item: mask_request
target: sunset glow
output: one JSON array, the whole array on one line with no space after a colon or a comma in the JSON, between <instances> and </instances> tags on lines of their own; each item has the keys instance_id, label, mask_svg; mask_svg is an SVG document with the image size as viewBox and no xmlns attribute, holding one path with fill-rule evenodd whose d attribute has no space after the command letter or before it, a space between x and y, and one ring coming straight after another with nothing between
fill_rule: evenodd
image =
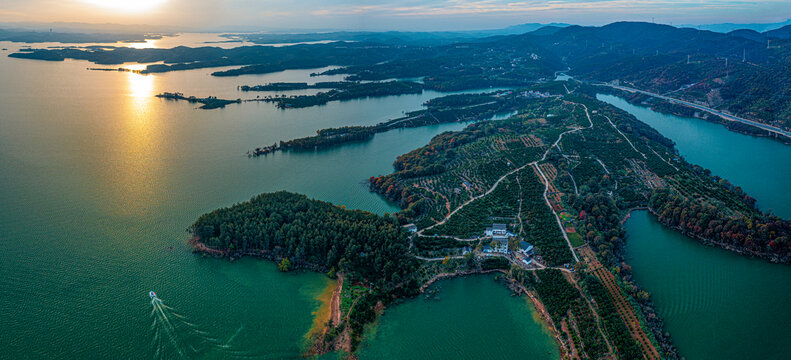
<instances>
[{"instance_id":1,"label":"sunset glow","mask_svg":"<svg viewBox=\"0 0 791 360\"><path fill-rule=\"evenodd\" d=\"M82 2L111 10L115 10L130 13L137 13L152 10L167 2L167 0L79 0Z\"/></svg>"}]
</instances>

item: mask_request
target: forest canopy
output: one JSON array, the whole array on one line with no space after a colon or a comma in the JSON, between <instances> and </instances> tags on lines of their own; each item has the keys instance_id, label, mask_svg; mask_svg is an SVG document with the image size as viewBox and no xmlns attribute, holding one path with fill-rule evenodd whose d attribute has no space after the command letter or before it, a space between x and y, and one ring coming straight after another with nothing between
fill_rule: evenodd
<instances>
[{"instance_id":1,"label":"forest canopy","mask_svg":"<svg viewBox=\"0 0 791 360\"><path fill-rule=\"evenodd\" d=\"M334 268L372 283L384 293L399 287L414 288L416 284L412 279L412 275L418 266L417 261L410 256L407 235L394 218L380 216L360 210L350 210L326 202L310 199L303 195L281 191L257 195L249 201L213 211L203 215L189 228L200 242L210 248L230 254L258 254L275 258L289 258L292 266L310 267L324 270Z\"/></svg>"}]
</instances>

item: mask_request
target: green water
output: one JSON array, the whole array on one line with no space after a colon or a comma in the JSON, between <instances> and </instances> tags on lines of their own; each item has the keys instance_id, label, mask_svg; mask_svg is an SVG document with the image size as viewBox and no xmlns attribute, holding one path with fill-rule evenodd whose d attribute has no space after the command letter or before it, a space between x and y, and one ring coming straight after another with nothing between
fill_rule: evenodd
<instances>
[{"instance_id":1,"label":"green water","mask_svg":"<svg viewBox=\"0 0 791 360\"><path fill-rule=\"evenodd\" d=\"M636 211L625 224L629 237L627 243L628 263L632 266L636 281L652 293L654 302L682 356L692 360L715 359L721 360L732 359L788 359L791 349L788 335L791 328L791 267L743 257L724 250L708 247L664 227L647 211Z\"/></svg>"},{"instance_id":2,"label":"green water","mask_svg":"<svg viewBox=\"0 0 791 360\"><path fill-rule=\"evenodd\" d=\"M708 247L665 228L645 212L635 212L627 224L627 261L632 267L637 283L649 291L681 355L691 360L706 359L787 359L791 348L787 335L791 328L791 267L743 257L726 251ZM632 114L675 142L679 151L688 161L705 167L742 188L757 199L760 208L769 209L786 218L791 217L791 147L772 140L733 133L723 126L701 120L668 115L630 104L618 97L600 94L598 98Z\"/></svg>"},{"instance_id":3,"label":"green water","mask_svg":"<svg viewBox=\"0 0 791 360\"><path fill-rule=\"evenodd\" d=\"M510 297L510 291L503 285L493 280L492 276L483 275L466 278L440 281L436 285L440 292L437 299L417 298L387 310L361 347L360 355L362 359L518 359L559 359L557 346L549 331L543 326L530 301L525 297Z\"/></svg>"},{"instance_id":4,"label":"green water","mask_svg":"<svg viewBox=\"0 0 791 360\"><path fill-rule=\"evenodd\" d=\"M153 358L158 354L152 343L162 326L153 321L148 291L155 290L164 303L225 347L203 347L205 341L183 333L175 338L182 348L199 347L199 358L299 358L318 303L316 298L331 282L319 273L282 274L270 263L247 258L233 263L191 255L184 230L202 213L241 201L261 192L284 189L380 214L398 209L367 190L366 178L391 172L394 157L425 144L438 132L461 129L460 123L377 134L372 141L314 153L280 153L251 160L242 155L251 147L311 134L319 128L376 123L415 109L438 93L338 102L308 109L277 110L271 104L249 103L211 111L195 110L192 104L154 99L156 93L166 91L231 98L256 96L235 91L237 85L284 81L330 81L340 77L309 77L310 69L224 79L208 76L212 69L143 76L130 73L85 71L85 61L41 62L0 57L0 289L0 358ZM788 303L787 269L704 247L702 253L691 252L698 244L682 237L669 246L652 238L660 232L649 225L635 227L637 217L629 223L629 252L636 277L653 295L682 353L690 359L721 358L772 358L772 349L788 352L784 340L791 318L779 308ZM360 354L367 358L558 358L553 340L532 316L532 308L523 298L511 298L507 290L484 276L442 281L439 300L416 299L388 309ZM691 119L668 117L647 111L639 117L676 141L683 155L742 186L757 198L761 206L789 216L791 195L782 187L791 182L788 148L770 141L734 134L717 125ZM752 277L691 277L682 264L715 262L702 269L723 268L730 274L757 274ZM661 245L670 255L651 249L643 259L638 246ZM697 314L673 316L673 308L697 309L705 305ZM661 290L666 279L675 279L668 290ZM686 259L689 251L693 260L679 264L672 259ZM18 48L20 44L0 43L0 47ZM647 110L635 107L626 109L639 113Z\"/></svg>"},{"instance_id":5,"label":"green water","mask_svg":"<svg viewBox=\"0 0 791 360\"><path fill-rule=\"evenodd\" d=\"M396 156L423 145L439 132L461 129L462 123L378 133L372 141L314 153L280 153L249 160L244 154L248 148L315 133L316 129L356 124L373 124L421 107L422 102L442 94L431 93L331 103L325 106L283 111L264 103L248 103L211 111L197 110L190 103L159 100L152 95L164 91L225 97L256 96L237 92L236 85L284 81L327 81L338 77L308 77L315 69L228 78L209 77L210 69L145 76L131 73L86 71L85 61L43 62L0 57L0 275L0 359L55 358L125 359L158 357L153 342L164 334L162 324L155 323L148 291L156 291L164 303L225 347L212 347L188 331L176 331L175 342L188 353L195 346L199 358L299 358L318 303L317 297L331 282L323 275L310 273L282 274L269 262L246 259L232 263L224 260L204 259L189 252L185 230L201 213L245 200L258 193L283 189L377 213L394 212L398 208L368 191L366 181L369 176L390 173ZM441 328L453 328L456 314L448 314ZM458 355L468 350L464 342L454 345ZM498 333L468 334L497 340ZM20 44L0 43L0 47L19 48ZM499 309L484 308L484 313L498 313Z\"/></svg>"}]
</instances>

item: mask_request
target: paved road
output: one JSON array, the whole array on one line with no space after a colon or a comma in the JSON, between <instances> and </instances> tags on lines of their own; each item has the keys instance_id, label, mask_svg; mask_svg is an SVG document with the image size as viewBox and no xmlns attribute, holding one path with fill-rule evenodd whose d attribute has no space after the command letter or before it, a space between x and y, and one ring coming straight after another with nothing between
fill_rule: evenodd
<instances>
[{"instance_id":1,"label":"paved road","mask_svg":"<svg viewBox=\"0 0 791 360\"><path fill-rule=\"evenodd\" d=\"M616 85L604 84L602 85L629 92L635 92L647 95L690 107L707 112L719 116L725 120L738 122L753 126L776 134L791 138L791 132L777 127L750 120L727 114L717 110L690 102L642 90Z\"/></svg>"}]
</instances>

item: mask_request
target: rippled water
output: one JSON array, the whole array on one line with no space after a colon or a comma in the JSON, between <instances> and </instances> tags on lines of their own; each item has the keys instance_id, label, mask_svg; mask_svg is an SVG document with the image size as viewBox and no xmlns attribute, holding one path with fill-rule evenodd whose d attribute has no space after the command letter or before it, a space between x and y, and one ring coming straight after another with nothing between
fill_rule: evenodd
<instances>
[{"instance_id":1,"label":"rippled water","mask_svg":"<svg viewBox=\"0 0 791 360\"><path fill-rule=\"evenodd\" d=\"M724 250L708 247L664 227L648 212L638 211L626 222L628 263L632 266L636 282L651 292L658 311L666 321L667 328L682 355L690 360L717 359L787 359L791 349L791 342L786 341L791 327L791 266L772 264L765 261L743 257Z\"/></svg>"}]
</instances>

